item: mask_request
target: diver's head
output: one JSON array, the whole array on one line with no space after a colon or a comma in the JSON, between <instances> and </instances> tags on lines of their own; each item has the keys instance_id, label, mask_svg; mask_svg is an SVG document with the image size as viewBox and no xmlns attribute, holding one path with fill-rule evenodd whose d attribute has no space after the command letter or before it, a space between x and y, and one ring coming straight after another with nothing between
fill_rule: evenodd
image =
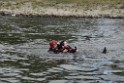
<instances>
[{"instance_id":1,"label":"diver's head","mask_svg":"<svg viewBox=\"0 0 124 83\"><path fill-rule=\"evenodd\" d=\"M57 46L57 41L53 40L49 43L49 44L51 48L56 48Z\"/></svg>"},{"instance_id":2,"label":"diver's head","mask_svg":"<svg viewBox=\"0 0 124 83\"><path fill-rule=\"evenodd\" d=\"M67 41L64 40L60 42L60 46L63 47L64 46L68 46L68 45Z\"/></svg>"}]
</instances>

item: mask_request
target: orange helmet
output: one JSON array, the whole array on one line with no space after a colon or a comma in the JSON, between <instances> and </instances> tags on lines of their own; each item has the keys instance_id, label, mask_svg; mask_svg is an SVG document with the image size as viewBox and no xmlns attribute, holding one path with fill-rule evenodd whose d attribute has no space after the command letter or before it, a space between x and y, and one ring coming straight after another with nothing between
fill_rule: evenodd
<instances>
[{"instance_id":1,"label":"orange helmet","mask_svg":"<svg viewBox=\"0 0 124 83\"><path fill-rule=\"evenodd\" d=\"M57 45L57 41L53 40L49 43L50 47L54 47L54 45Z\"/></svg>"}]
</instances>

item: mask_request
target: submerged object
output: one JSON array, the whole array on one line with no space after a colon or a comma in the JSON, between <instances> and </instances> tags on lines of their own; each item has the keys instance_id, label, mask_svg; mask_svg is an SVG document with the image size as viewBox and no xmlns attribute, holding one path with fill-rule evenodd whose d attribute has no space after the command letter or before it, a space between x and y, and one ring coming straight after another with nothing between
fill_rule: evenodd
<instances>
[{"instance_id":1,"label":"submerged object","mask_svg":"<svg viewBox=\"0 0 124 83\"><path fill-rule=\"evenodd\" d=\"M105 46L102 53L105 54L107 53L107 48Z\"/></svg>"}]
</instances>

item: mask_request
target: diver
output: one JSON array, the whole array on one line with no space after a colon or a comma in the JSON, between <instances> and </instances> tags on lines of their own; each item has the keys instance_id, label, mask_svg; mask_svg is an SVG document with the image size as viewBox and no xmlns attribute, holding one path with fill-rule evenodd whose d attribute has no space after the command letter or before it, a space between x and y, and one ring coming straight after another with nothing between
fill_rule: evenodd
<instances>
[{"instance_id":1,"label":"diver","mask_svg":"<svg viewBox=\"0 0 124 83\"><path fill-rule=\"evenodd\" d=\"M62 41L58 44L57 45L57 41L53 40L49 43L50 47L48 51L48 52L52 52L57 54L58 53L74 53L78 51L77 48L78 47L73 48L66 42L68 41Z\"/></svg>"},{"instance_id":2,"label":"diver","mask_svg":"<svg viewBox=\"0 0 124 83\"><path fill-rule=\"evenodd\" d=\"M78 47L73 48L69 45L67 41L61 41L59 45L59 48L58 49L63 53L74 53L78 51L77 48Z\"/></svg>"}]
</instances>

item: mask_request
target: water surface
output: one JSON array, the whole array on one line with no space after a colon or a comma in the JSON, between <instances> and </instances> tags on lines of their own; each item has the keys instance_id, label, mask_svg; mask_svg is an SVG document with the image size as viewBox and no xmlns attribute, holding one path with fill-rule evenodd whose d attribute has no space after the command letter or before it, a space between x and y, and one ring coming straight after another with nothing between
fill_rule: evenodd
<instances>
[{"instance_id":1,"label":"water surface","mask_svg":"<svg viewBox=\"0 0 124 83\"><path fill-rule=\"evenodd\" d=\"M0 16L0 72L0 82L3 83L124 83L124 37L123 39L124 33L124 19L120 19L94 18L95 19L87 18L64 17L54 17L50 16L40 17L20 17ZM54 39L58 41L65 40L69 42L72 47L77 46L80 52L73 54L66 53L68 54L51 54L47 52L49 47L48 42ZM102 51L105 46L107 49L107 54L103 54Z\"/></svg>"}]
</instances>

